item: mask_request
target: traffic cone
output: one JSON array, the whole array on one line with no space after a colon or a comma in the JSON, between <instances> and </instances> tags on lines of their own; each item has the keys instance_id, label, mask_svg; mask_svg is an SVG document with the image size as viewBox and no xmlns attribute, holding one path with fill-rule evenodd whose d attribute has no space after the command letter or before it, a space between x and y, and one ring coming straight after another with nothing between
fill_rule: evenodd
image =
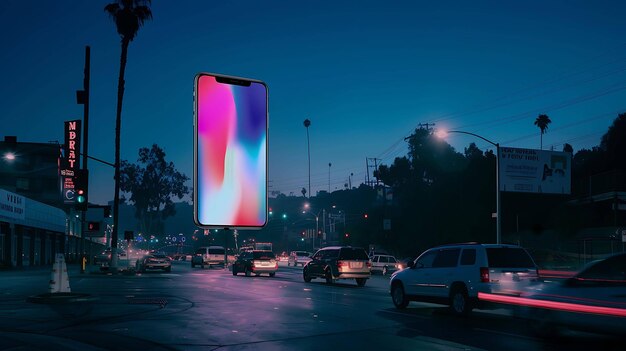
<instances>
[{"instance_id":1,"label":"traffic cone","mask_svg":"<svg viewBox=\"0 0 626 351\"><path fill-rule=\"evenodd\" d=\"M53 267L49 284L50 284L50 293L70 293L71 291L69 283L69 279L66 265L63 254L57 254L55 260Z\"/></svg>"}]
</instances>

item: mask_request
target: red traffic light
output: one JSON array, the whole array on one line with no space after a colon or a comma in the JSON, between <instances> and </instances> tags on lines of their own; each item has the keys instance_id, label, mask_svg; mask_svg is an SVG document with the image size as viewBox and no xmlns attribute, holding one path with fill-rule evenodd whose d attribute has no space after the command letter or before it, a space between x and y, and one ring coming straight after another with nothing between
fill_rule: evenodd
<instances>
[{"instance_id":1,"label":"red traffic light","mask_svg":"<svg viewBox=\"0 0 626 351\"><path fill-rule=\"evenodd\" d=\"M366 214L368 213L364 214L364 218L367 219L368 218L368 214Z\"/></svg>"}]
</instances>

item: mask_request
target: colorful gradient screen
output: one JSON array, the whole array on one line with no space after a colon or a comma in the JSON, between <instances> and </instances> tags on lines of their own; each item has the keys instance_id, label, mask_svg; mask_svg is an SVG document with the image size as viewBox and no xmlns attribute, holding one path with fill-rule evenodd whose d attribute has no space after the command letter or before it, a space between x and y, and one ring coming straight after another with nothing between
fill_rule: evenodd
<instances>
[{"instance_id":1,"label":"colorful gradient screen","mask_svg":"<svg viewBox=\"0 0 626 351\"><path fill-rule=\"evenodd\" d=\"M197 223L203 226L231 228L244 227L262 227L266 224L267 207L267 89L263 83L249 80L249 85L230 84L210 75L201 75L197 80L197 134L196 185Z\"/></svg>"}]
</instances>

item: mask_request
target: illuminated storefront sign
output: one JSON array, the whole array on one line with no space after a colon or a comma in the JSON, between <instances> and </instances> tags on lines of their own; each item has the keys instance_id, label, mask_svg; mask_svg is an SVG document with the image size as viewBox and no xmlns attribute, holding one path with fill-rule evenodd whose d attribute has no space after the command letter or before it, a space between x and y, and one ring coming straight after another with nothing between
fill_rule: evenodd
<instances>
[{"instance_id":1,"label":"illuminated storefront sign","mask_svg":"<svg viewBox=\"0 0 626 351\"><path fill-rule=\"evenodd\" d=\"M74 176L75 178L75 171L79 169L80 165L80 150L81 128L81 120L65 121L65 156L61 165L61 169L60 173L62 181L62 196L65 204L74 204L76 201L76 197L74 193L75 185Z\"/></svg>"}]
</instances>

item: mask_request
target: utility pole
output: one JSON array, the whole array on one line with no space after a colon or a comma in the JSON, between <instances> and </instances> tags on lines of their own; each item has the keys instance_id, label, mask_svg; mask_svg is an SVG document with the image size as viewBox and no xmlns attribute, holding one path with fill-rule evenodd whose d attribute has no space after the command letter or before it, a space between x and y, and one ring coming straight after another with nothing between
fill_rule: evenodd
<instances>
[{"instance_id":1,"label":"utility pole","mask_svg":"<svg viewBox=\"0 0 626 351\"><path fill-rule=\"evenodd\" d=\"M419 129L425 129L427 131L432 131L434 126L435 126L435 123L419 123L418 125Z\"/></svg>"},{"instance_id":2,"label":"utility pole","mask_svg":"<svg viewBox=\"0 0 626 351\"><path fill-rule=\"evenodd\" d=\"M85 46L85 60L84 73L83 90L77 90L76 92L77 104L81 104L84 106L83 133L83 140L82 169L87 171L88 151L88 137L89 115L89 96L90 74L90 46ZM85 217L86 211L81 211L81 226L80 255L80 260L81 273L84 273L85 269ZM84 200L88 203L88 198ZM86 183L90 180L87 178Z\"/></svg>"},{"instance_id":3,"label":"utility pole","mask_svg":"<svg viewBox=\"0 0 626 351\"><path fill-rule=\"evenodd\" d=\"M374 185L379 185L379 180L377 176L375 184L373 180L370 181L370 169L373 168L374 170L372 173L378 170L378 161L382 161L381 159L375 158L366 158L366 184L373 187Z\"/></svg>"}]
</instances>

